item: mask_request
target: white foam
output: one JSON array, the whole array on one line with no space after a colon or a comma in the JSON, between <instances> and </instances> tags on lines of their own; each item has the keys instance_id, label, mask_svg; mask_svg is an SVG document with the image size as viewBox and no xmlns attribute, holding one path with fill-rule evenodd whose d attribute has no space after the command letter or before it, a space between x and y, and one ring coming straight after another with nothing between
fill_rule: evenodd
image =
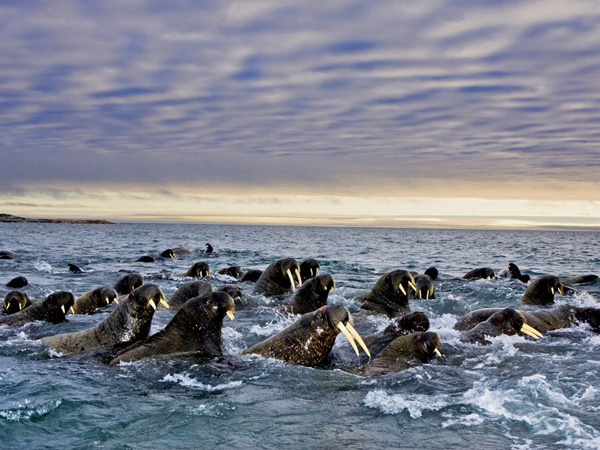
<instances>
[{"instance_id":1,"label":"white foam","mask_svg":"<svg viewBox=\"0 0 600 450\"><path fill-rule=\"evenodd\" d=\"M237 354L246 348L244 343L242 334L235 329L231 327L222 327L222 340L223 350L225 354Z\"/></svg>"},{"instance_id":2,"label":"white foam","mask_svg":"<svg viewBox=\"0 0 600 450\"><path fill-rule=\"evenodd\" d=\"M294 314L289 316L279 316L274 320L268 323L263 326L259 325L253 325L249 331L254 334L261 336L270 336L280 332L286 328L294 322L298 318Z\"/></svg>"},{"instance_id":3,"label":"white foam","mask_svg":"<svg viewBox=\"0 0 600 450\"><path fill-rule=\"evenodd\" d=\"M224 403L217 403L215 404L201 404L195 407L190 407L189 410L191 414L197 416L201 416L221 418L225 416L224 412L230 410L234 410L237 408L235 406L231 406Z\"/></svg>"},{"instance_id":4,"label":"white foam","mask_svg":"<svg viewBox=\"0 0 600 450\"><path fill-rule=\"evenodd\" d=\"M447 395L440 395L430 396L426 395L405 393L393 394L389 394L382 390L374 390L368 392L363 402L365 406L379 410L385 414L398 414L405 410L410 414L411 418L415 419L421 417L424 411L437 411L452 404L452 400Z\"/></svg>"},{"instance_id":5,"label":"white foam","mask_svg":"<svg viewBox=\"0 0 600 450\"><path fill-rule=\"evenodd\" d=\"M39 271L46 272L52 272L53 267L47 262L45 261L38 261L34 263L34 267Z\"/></svg>"},{"instance_id":6,"label":"white foam","mask_svg":"<svg viewBox=\"0 0 600 450\"><path fill-rule=\"evenodd\" d=\"M442 423L442 427L445 428L457 425L470 427L471 426L475 426L479 425L486 420L478 414L473 413L462 417L454 418L447 420Z\"/></svg>"},{"instance_id":7,"label":"white foam","mask_svg":"<svg viewBox=\"0 0 600 450\"><path fill-rule=\"evenodd\" d=\"M29 399L25 399L24 404L18 404L16 409L0 410L0 417L12 422L17 422L30 419L33 417L39 417L47 414L59 407L62 403L61 399L51 401L36 407L29 407Z\"/></svg>"},{"instance_id":8,"label":"white foam","mask_svg":"<svg viewBox=\"0 0 600 450\"><path fill-rule=\"evenodd\" d=\"M215 385L214 386L200 382L192 377L188 374L184 372L185 373L171 375L171 374L166 375L161 381L164 382L173 382L181 385L181 386L194 388L209 392L219 391L238 387L242 385L242 381L234 381L227 383Z\"/></svg>"}]
</instances>

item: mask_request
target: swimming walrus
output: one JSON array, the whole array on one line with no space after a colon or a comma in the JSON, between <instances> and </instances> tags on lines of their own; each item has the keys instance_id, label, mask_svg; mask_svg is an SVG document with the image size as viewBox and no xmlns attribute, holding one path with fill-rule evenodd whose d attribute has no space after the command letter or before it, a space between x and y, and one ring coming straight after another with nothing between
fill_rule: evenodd
<instances>
[{"instance_id":1,"label":"swimming walrus","mask_svg":"<svg viewBox=\"0 0 600 450\"><path fill-rule=\"evenodd\" d=\"M516 279L524 283L528 283L530 280L530 275L523 275L517 265L513 263L509 263L508 268L503 270L498 274L498 278Z\"/></svg>"},{"instance_id":2,"label":"swimming walrus","mask_svg":"<svg viewBox=\"0 0 600 450\"><path fill-rule=\"evenodd\" d=\"M255 282L259 279L262 274L263 271L258 269L250 269L243 275L240 281L243 282Z\"/></svg>"},{"instance_id":3,"label":"swimming walrus","mask_svg":"<svg viewBox=\"0 0 600 450\"><path fill-rule=\"evenodd\" d=\"M159 304L168 308L164 295L158 286L151 284L145 284L132 292L116 307L106 319L93 328L76 332L61 334L44 338L40 341L44 344L63 354L73 354L100 347L108 349L132 344L148 337L154 312Z\"/></svg>"},{"instance_id":4,"label":"swimming walrus","mask_svg":"<svg viewBox=\"0 0 600 450\"><path fill-rule=\"evenodd\" d=\"M179 276L187 277L200 278L209 277L210 273L210 267L205 261L200 261L193 264L188 271Z\"/></svg>"},{"instance_id":5,"label":"swimming walrus","mask_svg":"<svg viewBox=\"0 0 600 450\"><path fill-rule=\"evenodd\" d=\"M197 357L216 357L222 355L221 343L222 339L221 332L225 314L233 320L233 312L235 308L234 300L227 294L223 292L212 292L188 300L175 315L163 330L138 343L118 353L116 357L110 361L110 365L139 360L145 358L176 354L192 354Z\"/></svg>"},{"instance_id":6,"label":"swimming walrus","mask_svg":"<svg viewBox=\"0 0 600 450\"><path fill-rule=\"evenodd\" d=\"M478 324L463 334L460 339L463 342L485 344L490 344L491 342L485 338L499 336L503 334L512 335L522 333L535 339L542 337L542 333L538 330L527 323L523 313L512 308L505 308L494 313L486 320Z\"/></svg>"},{"instance_id":7,"label":"swimming walrus","mask_svg":"<svg viewBox=\"0 0 600 450\"><path fill-rule=\"evenodd\" d=\"M257 354L267 358L273 358L296 364L308 366L319 366L326 362L332 349L338 334L341 331L351 344L358 355L355 339L368 355L369 350L352 325L352 317L349 311L343 305L326 305L317 310L303 315L288 327L279 333L243 351L242 354Z\"/></svg>"},{"instance_id":8,"label":"swimming walrus","mask_svg":"<svg viewBox=\"0 0 600 450\"><path fill-rule=\"evenodd\" d=\"M81 268L74 264L68 263L68 268L71 273L75 273L80 274L78 273L83 273L83 271Z\"/></svg>"},{"instance_id":9,"label":"swimming walrus","mask_svg":"<svg viewBox=\"0 0 600 450\"><path fill-rule=\"evenodd\" d=\"M231 267L227 267L219 269L217 273L223 275L227 275L234 278L239 278L242 274L242 270L241 266L229 266Z\"/></svg>"},{"instance_id":10,"label":"swimming walrus","mask_svg":"<svg viewBox=\"0 0 600 450\"><path fill-rule=\"evenodd\" d=\"M64 291L59 291L49 295L44 299L34 303L30 306L14 314L8 316L0 317L0 324L15 326L20 326L26 323L36 321L47 321L53 323L59 323L64 321L67 313L73 306L75 299L72 293Z\"/></svg>"},{"instance_id":11,"label":"swimming walrus","mask_svg":"<svg viewBox=\"0 0 600 450\"><path fill-rule=\"evenodd\" d=\"M568 286L578 284L584 284L593 283L597 281L599 277L594 274L587 274L583 275L580 275L568 278L559 278L561 284Z\"/></svg>"},{"instance_id":12,"label":"swimming walrus","mask_svg":"<svg viewBox=\"0 0 600 450\"><path fill-rule=\"evenodd\" d=\"M10 291L4 298L2 305L2 309L5 314L13 314L18 312L30 306L31 306L32 302L26 294L19 291Z\"/></svg>"},{"instance_id":13,"label":"swimming walrus","mask_svg":"<svg viewBox=\"0 0 600 450\"><path fill-rule=\"evenodd\" d=\"M375 313L386 314L390 319L400 313L404 314L410 311L409 302L409 298L410 290L416 291L416 288L413 277L407 270L394 270L380 277L370 292L359 297L357 300L363 302L361 309Z\"/></svg>"},{"instance_id":14,"label":"swimming walrus","mask_svg":"<svg viewBox=\"0 0 600 450\"><path fill-rule=\"evenodd\" d=\"M289 308L290 312L294 314L304 314L315 310L323 306L327 303L329 292L336 287L335 282L330 275L325 274L313 277L304 282L296 291Z\"/></svg>"},{"instance_id":15,"label":"swimming walrus","mask_svg":"<svg viewBox=\"0 0 600 450\"><path fill-rule=\"evenodd\" d=\"M113 287L106 285L87 292L83 294L78 298L77 298L73 307L73 314L90 314L95 310L108 305L113 302L118 303L118 293Z\"/></svg>"},{"instance_id":16,"label":"swimming walrus","mask_svg":"<svg viewBox=\"0 0 600 450\"><path fill-rule=\"evenodd\" d=\"M224 285L217 290L223 292L224 292L231 296L236 302L237 306L238 302L242 300L243 295L239 285L235 284L226 284Z\"/></svg>"},{"instance_id":17,"label":"swimming walrus","mask_svg":"<svg viewBox=\"0 0 600 450\"><path fill-rule=\"evenodd\" d=\"M470 271L462 277L465 279L495 279L495 274L493 269L486 267L481 268L477 268Z\"/></svg>"},{"instance_id":18,"label":"swimming walrus","mask_svg":"<svg viewBox=\"0 0 600 450\"><path fill-rule=\"evenodd\" d=\"M138 262L149 263L153 263L155 262L155 258L149 255L142 255L135 261Z\"/></svg>"},{"instance_id":19,"label":"swimming walrus","mask_svg":"<svg viewBox=\"0 0 600 450\"><path fill-rule=\"evenodd\" d=\"M312 258L308 258L300 263L300 275L303 284L307 280L319 274L320 269L320 265L317 260Z\"/></svg>"},{"instance_id":20,"label":"swimming walrus","mask_svg":"<svg viewBox=\"0 0 600 450\"><path fill-rule=\"evenodd\" d=\"M185 283L179 287L171 297L168 303L171 308L177 310L186 303L189 299L203 295L212 292L213 288L210 283L203 281L191 281Z\"/></svg>"},{"instance_id":21,"label":"swimming walrus","mask_svg":"<svg viewBox=\"0 0 600 450\"><path fill-rule=\"evenodd\" d=\"M271 263L262 273L256 283L254 293L258 294L262 294L266 296L283 294L296 290L294 274L297 277L298 285L302 284L300 273L300 268L298 262L292 258L284 258Z\"/></svg>"},{"instance_id":22,"label":"swimming walrus","mask_svg":"<svg viewBox=\"0 0 600 450\"><path fill-rule=\"evenodd\" d=\"M545 333L557 329L569 328L581 323L586 323L590 325L595 332L600 328L600 308L578 307L570 305L562 305L551 309L520 310L516 310L524 316L526 323L541 333ZM454 328L461 331L472 329L478 324L486 320L495 313L502 310L502 308L485 308L476 310L468 314L457 321Z\"/></svg>"},{"instance_id":23,"label":"swimming walrus","mask_svg":"<svg viewBox=\"0 0 600 450\"><path fill-rule=\"evenodd\" d=\"M441 350L441 341L438 335L433 332L416 332L410 334L397 337L390 343L367 365L362 368L360 372L363 376L379 375L404 370L419 364L426 363L437 357L442 357Z\"/></svg>"},{"instance_id":24,"label":"swimming walrus","mask_svg":"<svg viewBox=\"0 0 600 450\"><path fill-rule=\"evenodd\" d=\"M208 254L213 253L214 250L211 244L210 243L206 243L206 248L205 252Z\"/></svg>"},{"instance_id":25,"label":"swimming walrus","mask_svg":"<svg viewBox=\"0 0 600 450\"><path fill-rule=\"evenodd\" d=\"M124 276L117 280L113 286L113 287L119 295L126 295L130 293L136 289L144 284L143 276L138 273L132 273Z\"/></svg>"},{"instance_id":26,"label":"swimming walrus","mask_svg":"<svg viewBox=\"0 0 600 450\"><path fill-rule=\"evenodd\" d=\"M166 249L159 255L163 258L176 259L176 255L173 249Z\"/></svg>"},{"instance_id":27,"label":"swimming walrus","mask_svg":"<svg viewBox=\"0 0 600 450\"><path fill-rule=\"evenodd\" d=\"M7 287L14 289L18 289L26 286L29 284L27 279L23 276L19 276L12 279L7 283L6 284Z\"/></svg>"},{"instance_id":28,"label":"swimming walrus","mask_svg":"<svg viewBox=\"0 0 600 450\"><path fill-rule=\"evenodd\" d=\"M0 260L5 260L12 259L16 258L17 255L13 252L9 250L0 250Z\"/></svg>"},{"instance_id":29,"label":"swimming walrus","mask_svg":"<svg viewBox=\"0 0 600 450\"><path fill-rule=\"evenodd\" d=\"M424 299L435 299L435 284L433 280L429 275L425 274L419 274L414 276L414 280L416 288L415 298Z\"/></svg>"},{"instance_id":30,"label":"swimming walrus","mask_svg":"<svg viewBox=\"0 0 600 450\"><path fill-rule=\"evenodd\" d=\"M175 248L168 249L166 250L170 250L178 257L182 257L180 256L189 255L193 253L189 250L185 248L181 247L173 247ZM163 252L164 253L167 251Z\"/></svg>"},{"instance_id":31,"label":"swimming walrus","mask_svg":"<svg viewBox=\"0 0 600 450\"><path fill-rule=\"evenodd\" d=\"M521 303L531 305L550 305L554 304L555 291L562 295L564 288L557 276L547 275L545 276L540 276L532 281L527 288L521 300Z\"/></svg>"}]
</instances>

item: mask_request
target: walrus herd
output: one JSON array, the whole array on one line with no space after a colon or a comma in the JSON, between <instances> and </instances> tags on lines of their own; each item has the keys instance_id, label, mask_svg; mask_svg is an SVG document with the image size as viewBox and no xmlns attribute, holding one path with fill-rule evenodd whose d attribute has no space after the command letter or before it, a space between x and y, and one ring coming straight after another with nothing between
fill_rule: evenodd
<instances>
[{"instance_id":1,"label":"walrus herd","mask_svg":"<svg viewBox=\"0 0 600 450\"><path fill-rule=\"evenodd\" d=\"M233 320L236 306L244 307L240 283L255 283L253 294L276 298L283 313L299 315L296 321L282 331L242 351L242 355L257 355L281 360L288 363L320 367L335 361L335 366L362 376L378 375L397 371L443 357L441 337L429 330L429 320L423 312L411 312L411 303L435 299L438 270L432 266L422 273L399 269L381 275L370 291L356 297L361 309L353 315L344 305L328 304L329 293L337 287L333 275L320 273L321 265L313 257L300 262L292 258L281 258L268 265L264 270L252 269L244 272L239 265L219 269L216 273L233 278L235 282L214 290L210 283L211 269L205 261L196 262L184 273L175 276L188 278L168 300L158 285L145 283L140 273L125 274L113 284L91 289L77 298L68 291L55 292L34 303L22 292L15 290L4 296L0 324L13 327L40 320L56 323L65 321L69 314L88 314L110 307L111 313L94 327L86 330L43 337L41 343L64 355L91 352L101 354L104 361L111 365L148 358L182 355L210 358L222 356L222 326L226 316ZM473 311L456 322L455 329L461 331L461 342L486 345L494 336L522 334L536 341L549 331L585 323L594 331L600 331L600 309L563 305L553 308L555 295L573 292L571 285L597 282L596 275L580 275L565 280L548 274L531 280L512 262L507 268L498 274L498 278L509 278L526 287L520 303L508 308L486 308ZM372 315L380 315L390 320L389 325L377 334L361 336L354 325ZM150 336L150 328L154 313L160 305L176 312L164 329ZM495 270L486 267L472 269L458 282L467 283L475 279L496 280ZM159 258L177 258L192 252L175 246L162 252ZM332 353L338 334L344 335L348 343L337 346L334 359ZM23 276L6 284L11 287L28 285ZM156 259L144 254L136 261L150 263ZM79 267L69 263L71 273L84 273ZM213 247L207 244L207 253L213 252Z\"/></svg>"}]
</instances>

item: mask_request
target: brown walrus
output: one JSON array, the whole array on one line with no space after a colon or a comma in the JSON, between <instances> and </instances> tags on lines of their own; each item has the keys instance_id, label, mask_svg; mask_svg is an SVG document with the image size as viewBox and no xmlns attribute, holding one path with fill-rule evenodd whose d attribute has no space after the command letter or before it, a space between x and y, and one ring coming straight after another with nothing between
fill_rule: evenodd
<instances>
[{"instance_id":1,"label":"brown walrus","mask_svg":"<svg viewBox=\"0 0 600 450\"><path fill-rule=\"evenodd\" d=\"M115 289L107 285L108 286L103 286L87 292L78 298L73 306L73 314L90 314L95 310L108 305L113 302L118 302L118 295Z\"/></svg>"},{"instance_id":2,"label":"brown walrus","mask_svg":"<svg viewBox=\"0 0 600 450\"><path fill-rule=\"evenodd\" d=\"M554 297L556 292L560 293L562 296L564 287L557 276L547 275L545 276L540 276L532 281L527 288L521 300L521 303L531 305L550 305L554 304Z\"/></svg>"},{"instance_id":3,"label":"brown walrus","mask_svg":"<svg viewBox=\"0 0 600 450\"><path fill-rule=\"evenodd\" d=\"M284 294L296 290L295 284L296 280L294 276L297 278L298 286L302 284L300 273L300 268L298 262L292 258L284 258L271 263L262 273L256 283L254 293L267 296Z\"/></svg>"},{"instance_id":4,"label":"brown walrus","mask_svg":"<svg viewBox=\"0 0 600 450\"><path fill-rule=\"evenodd\" d=\"M335 282L330 275L325 274L312 277L303 283L297 290L293 298L289 309L292 314L304 314L315 310L323 306L327 303L329 292L336 287Z\"/></svg>"},{"instance_id":5,"label":"brown walrus","mask_svg":"<svg viewBox=\"0 0 600 450\"><path fill-rule=\"evenodd\" d=\"M399 314L404 314L410 311L409 302L409 298L410 290L416 291L416 288L413 277L407 270L394 270L380 277L370 292L358 298L358 300L363 302L361 309L375 313L386 314L390 319Z\"/></svg>"},{"instance_id":6,"label":"brown walrus","mask_svg":"<svg viewBox=\"0 0 600 450\"><path fill-rule=\"evenodd\" d=\"M53 323L59 323L64 321L67 313L73 306L75 299L72 293L64 291L59 291L49 295L44 299L34 303L30 306L14 314L4 317L0 316L0 324L15 326L20 326L26 323L36 321L47 321Z\"/></svg>"},{"instance_id":7,"label":"brown walrus","mask_svg":"<svg viewBox=\"0 0 600 450\"><path fill-rule=\"evenodd\" d=\"M203 281L191 281L185 283L177 289L168 302L170 307L177 310L190 299L213 291L212 285L210 283Z\"/></svg>"},{"instance_id":8,"label":"brown walrus","mask_svg":"<svg viewBox=\"0 0 600 450\"><path fill-rule=\"evenodd\" d=\"M485 338L500 336L501 334L512 335L522 333L535 339L539 339L542 335L540 331L534 328L527 323L524 315L520 311L510 308L505 308L494 313L486 320L481 322L471 329L467 331L462 335L460 341L465 342L484 344L490 344L491 342Z\"/></svg>"},{"instance_id":9,"label":"brown walrus","mask_svg":"<svg viewBox=\"0 0 600 450\"><path fill-rule=\"evenodd\" d=\"M13 314L18 312L32 305L32 302L26 294L19 291L10 291L5 297L2 304L2 309L5 314Z\"/></svg>"}]
</instances>

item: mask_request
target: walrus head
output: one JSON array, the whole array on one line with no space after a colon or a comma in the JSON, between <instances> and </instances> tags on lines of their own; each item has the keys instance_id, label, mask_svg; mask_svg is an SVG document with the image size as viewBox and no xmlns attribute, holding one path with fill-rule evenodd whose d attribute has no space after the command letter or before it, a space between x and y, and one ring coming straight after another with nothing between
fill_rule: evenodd
<instances>
[{"instance_id":1,"label":"walrus head","mask_svg":"<svg viewBox=\"0 0 600 450\"><path fill-rule=\"evenodd\" d=\"M361 308L387 314L391 318L395 316L398 312L409 312L409 296L412 291L417 291L413 275L405 270L395 270L382 276L376 283L372 290L366 295L365 300Z\"/></svg>"},{"instance_id":2,"label":"walrus head","mask_svg":"<svg viewBox=\"0 0 600 450\"><path fill-rule=\"evenodd\" d=\"M430 324L428 318L423 312L412 312L395 319L390 326L394 329L395 333L399 336L421 331L428 331Z\"/></svg>"},{"instance_id":3,"label":"walrus head","mask_svg":"<svg viewBox=\"0 0 600 450\"><path fill-rule=\"evenodd\" d=\"M530 276L528 275L523 275L517 265L513 263L509 263L508 270L511 274L511 278L520 280L524 283L528 283L530 280Z\"/></svg>"},{"instance_id":4,"label":"walrus head","mask_svg":"<svg viewBox=\"0 0 600 450\"><path fill-rule=\"evenodd\" d=\"M303 282L319 274L320 269L320 265L317 259L309 258L305 260L300 264L300 274L302 282Z\"/></svg>"},{"instance_id":5,"label":"walrus head","mask_svg":"<svg viewBox=\"0 0 600 450\"><path fill-rule=\"evenodd\" d=\"M240 288L237 284L227 284L222 286L219 290L219 291L224 292L231 296L234 300L238 299L241 300L243 296L242 292Z\"/></svg>"},{"instance_id":6,"label":"walrus head","mask_svg":"<svg viewBox=\"0 0 600 450\"><path fill-rule=\"evenodd\" d=\"M6 314L13 314L18 312L24 309L32 303L26 294L19 291L10 291L5 297L3 301L2 308Z\"/></svg>"},{"instance_id":7,"label":"walrus head","mask_svg":"<svg viewBox=\"0 0 600 450\"><path fill-rule=\"evenodd\" d=\"M465 279L496 279L495 273L493 269L486 267L481 268L477 268L470 271L462 277Z\"/></svg>"},{"instance_id":8,"label":"walrus head","mask_svg":"<svg viewBox=\"0 0 600 450\"><path fill-rule=\"evenodd\" d=\"M432 280L436 280L438 277L439 273L437 268L432 266L425 270L424 274L429 276Z\"/></svg>"},{"instance_id":9,"label":"walrus head","mask_svg":"<svg viewBox=\"0 0 600 450\"><path fill-rule=\"evenodd\" d=\"M75 297L72 293L64 291L60 291L51 294L42 301L45 307L44 314L44 319L52 323L59 323L64 321L68 312L73 312L72 309L75 301Z\"/></svg>"},{"instance_id":10,"label":"walrus head","mask_svg":"<svg viewBox=\"0 0 600 450\"><path fill-rule=\"evenodd\" d=\"M366 353L371 355L367 347L352 325L352 317L349 311L343 305L326 305L317 310L303 315L286 329L274 336L245 350L242 354L258 354L265 357L279 359L291 363L309 366L315 366L323 364L327 359L334 345L337 336L341 331L351 344L358 356L357 341Z\"/></svg>"},{"instance_id":11,"label":"walrus head","mask_svg":"<svg viewBox=\"0 0 600 450\"><path fill-rule=\"evenodd\" d=\"M169 301L169 305L174 308L178 309L190 299L213 291L212 285L210 283L203 281L191 281L184 284L178 288Z\"/></svg>"},{"instance_id":12,"label":"walrus head","mask_svg":"<svg viewBox=\"0 0 600 450\"><path fill-rule=\"evenodd\" d=\"M522 303L536 305L549 305L554 304L554 297L556 292L562 295L564 291L564 287L560 282L559 278L551 275L539 277L532 281L526 290L521 301Z\"/></svg>"},{"instance_id":13,"label":"walrus head","mask_svg":"<svg viewBox=\"0 0 600 450\"><path fill-rule=\"evenodd\" d=\"M29 284L27 279L23 276L19 276L14 278L7 283L6 282L6 286L10 288L17 289L27 286Z\"/></svg>"},{"instance_id":14,"label":"walrus head","mask_svg":"<svg viewBox=\"0 0 600 450\"><path fill-rule=\"evenodd\" d=\"M210 269L208 264L204 261L200 261L193 264L191 267L183 276L189 277L200 278L208 277L210 274Z\"/></svg>"},{"instance_id":15,"label":"walrus head","mask_svg":"<svg viewBox=\"0 0 600 450\"><path fill-rule=\"evenodd\" d=\"M161 257L166 258L176 259L176 255L173 249L165 249L160 255Z\"/></svg>"},{"instance_id":16,"label":"walrus head","mask_svg":"<svg viewBox=\"0 0 600 450\"><path fill-rule=\"evenodd\" d=\"M97 288L93 291L96 296L100 299L102 304L107 305L113 302L118 304L119 300L118 294L114 288L110 286L104 286Z\"/></svg>"},{"instance_id":17,"label":"walrus head","mask_svg":"<svg viewBox=\"0 0 600 450\"><path fill-rule=\"evenodd\" d=\"M157 285L151 284L145 284L129 294L123 303L119 308L123 308L127 311L127 315L133 318L137 325L129 332L133 334L144 333L146 338L149 333L151 322L154 313L158 306L161 305L166 308L169 308L163 292Z\"/></svg>"},{"instance_id":18,"label":"walrus head","mask_svg":"<svg viewBox=\"0 0 600 450\"><path fill-rule=\"evenodd\" d=\"M435 286L433 281L428 275L422 274L414 277L416 288L415 296L421 299L426 299L426 300L435 298Z\"/></svg>"},{"instance_id":19,"label":"walrus head","mask_svg":"<svg viewBox=\"0 0 600 450\"><path fill-rule=\"evenodd\" d=\"M520 311L510 308L506 308L493 314L487 321L491 324L500 329L503 334L512 335L519 333L525 334L535 339L538 339L543 335L527 324L525 317Z\"/></svg>"},{"instance_id":20,"label":"walrus head","mask_svg":"<svg viewBox=\"0 0 600 450\"><path fill-rule=\"evenodd\" d=\"M585 307L581 308L575 308L575 317L579 322L583 322L588 323L591 327L593 331L598 332L600 331L600 309L591 307Z\"/></svg>"},{"instance_id":21,"label":"walrus head","mask_svg":"<svg viewBox=\"0 0 600 450\"><path fill-rule=\"evenodd\" d=\"M119 279L113 286L117 293L121 295L126 295L130 293L136 289L144 284L143 276L138 273L132 273L124 276Z\"/></svg>"},{"instance_id":22,"label":"walrus head","mask_svg":"<svg viewBox=\"0 0 600 450\"><path fill-rule=\"evenodd\" d=\"M296 292L291 305L291 312L295 314L304 314L315 310L323 306L327 303L329 292L336 287L334 279L329 274L326 274L313 277L303 283Z\"/></svg>"},{"instance_id":23,"label":"walrus head","mask_svg":"<svg viewBox=\"0 0 600 450\"><path fill-rule=\"evenodd\" d=\"M220 274L227 275L235 278L239 278L242 274L242 270L241 266L229 266L231 267L227 267L219 269L217 273Z\"/></svg>"},{"instance_id":24,"label":"walrus head","mask_svg":"<svg viewBox=\"0 0 600 450\"><path fill-rule=\"evenodd\" d=\"M262 273L258 279L255 289L255 293L267 295L280 295L291 291L295 293L296 287L296 281L299 287L302 283L300 272L300 267L297 261L292 258L284 258L271 263Z\"/></svg>"}]
</instances>

